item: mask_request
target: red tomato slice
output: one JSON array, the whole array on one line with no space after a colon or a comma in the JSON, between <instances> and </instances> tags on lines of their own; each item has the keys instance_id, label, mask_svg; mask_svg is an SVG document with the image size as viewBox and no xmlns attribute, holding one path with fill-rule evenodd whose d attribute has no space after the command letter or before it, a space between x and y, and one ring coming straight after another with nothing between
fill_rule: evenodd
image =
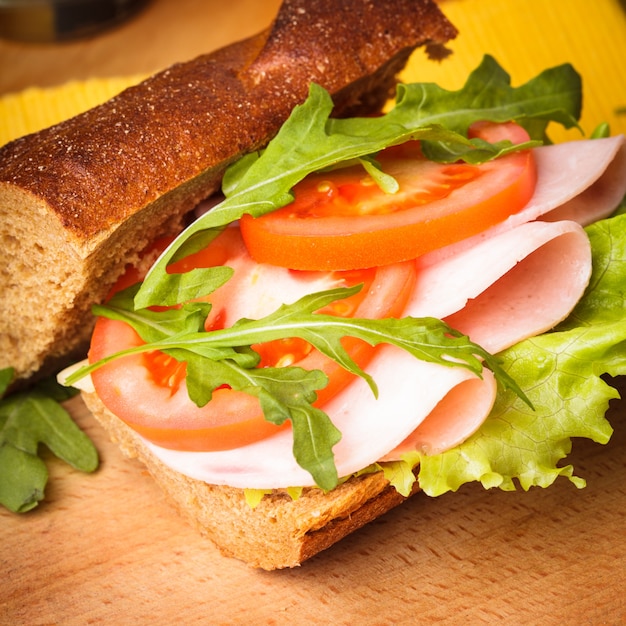
<instances>
[{"instance_id":1,"label":"red tomato slice","mask_svg":"<svg viewBox=\"0 0 626 626\"><path fill-rule=\"evenodd\" d=\"M395 263L415 258L428 252L479 233L500 222L521 209L533 195L536 181L536 172L531 150L505 156L481 165L469 165L464 163L440 164L428 161L422 156L417 141L384 150L378 157L383 170L398 181L400 189L395 195L383 192L361 166L357 166L309 176L294 187L295 201L276 211L257 218L246 215L241 219L241 230L248 249L255 260L294 269L313 270L354 269ZM517 125L476 124L471 133L489 141L505 139L520 143L529 139L526 131Z\"/></svg>"},{"instance_id":2,"label":"red tomato slice","mask_svg":"<svg viewBox=\"0 0 626 626\"><path fill-rule=\"evenodd\" d=\"M243 446L276 433L280 428L266 421L256 398L228 387L215 390L212 401L200 409L188 397L185 385L185 365L158 351L119 358L92 373L95 389L105 406L145 438L160 446L182 450L220 450ZM171 266L170 271L224 264L235 268L234 278L209 297L213 307L206 324L211 328L228 326L241 317L258 317L276 309L280 303L294 301L303 294L335 286L366 283L359 294L331 305L332 313L339 315L375 318L400 315L414 284L415 274L414 264L410 262L377 269L337 273L302 272L269 266L260 266L250 258L237 228L228 228L206 249ZM301 340L287 339L257 346L264 366L296 364L307 369L321 369L329 375L330 383L320 394L318 402L323 403L352 380L352 375ZM141 339L127 324L99 317L92 338L89 359L93 362L122 349L141 344ZM363 367L375 351L363 342L346 339L345 347Z\"/></svg>"}]
</instances>

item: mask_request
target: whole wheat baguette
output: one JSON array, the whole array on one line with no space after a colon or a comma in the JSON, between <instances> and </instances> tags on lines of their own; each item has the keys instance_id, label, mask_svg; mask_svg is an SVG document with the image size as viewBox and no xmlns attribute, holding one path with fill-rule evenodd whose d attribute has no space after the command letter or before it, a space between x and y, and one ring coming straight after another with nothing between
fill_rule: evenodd
<instances>
[{"instance_id":1,"label":"whole wheat baguette","mask_svg":"<svg viewBox=\"0 0 626 626\"><path fill-rule=\"evenodd\" d=\"M338 114L376 110L390 94L396 75L416 47L424 45L435 55L456 32L431 0L285 0L273 25L259 35L183 64L178 64L129 89L104 104L47 130L13 141L0 150L0 229L3 245L0 272L0 367L14 366L18 380L44 374L83 353L92 327L90 305L102 300L127 263L136 263L140 251L158 236L179 230L188 211L218 188L225 166L241 155L265 146L297 103L304 101L311 81L317 82L333 93Z\"/></svg>"},{"instance_id":2,"label":"whole wheat baguette","mask_svg":"<svg viewBox=\"0 0 626 626\"><path fill-rule=\"evenodd\" d=\"M154 456L137 434L107 409L96 394L83 392L82 397L91 412L128 457L139 459L183 517L214 543L223 554L239 559L254 567L268 570L295 567L406 500L388 482L381 471L351 478L332 491L326 492L316 488L305 488L300 498L294 499L285 491L277 490L265 496L254 509L245 500L244 490L230 487L211 485L183 475L171 469ZM419 491L416 483L413 493Z\"/></svg>"}]
</instances>

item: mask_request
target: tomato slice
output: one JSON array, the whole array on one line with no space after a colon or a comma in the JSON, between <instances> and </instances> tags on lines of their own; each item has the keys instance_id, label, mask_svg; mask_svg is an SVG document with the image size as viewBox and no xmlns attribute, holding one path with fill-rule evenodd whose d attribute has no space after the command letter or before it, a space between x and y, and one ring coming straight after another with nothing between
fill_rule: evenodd
<instances>
[{"instance_id":1,"label":"tomato slice","mask_svg":"<svg viewBox=\"0 0 626 626\"><path fill-rule=\"evenodd\" d=\"M278 427L265 420L256 397L226 387L217 389L209 403L200 408L189 399L185 385L186 366L158 350L116 359L92 373L95 389L105 406L145 438L162 447L181 450L220 450L239 447L270 436L287 426ZM226 264L236 270L233 278L209 297L213 309L206 321L209 329L229 326L242 317L256 318L275 310L280 304L292 302L305 294L337 286L364 283L364 288L354 297L334 303L330 308L337 315L377 318L400 315L414 284L415 276L414 263L406 263L354 272L304 272L257 264L250 257L236 227L227 228L208 248L170 266L167 271L183 271L190 268ZM307 369L322 369L331 381L318 397L318 404L325 402L352 380L353 376L301 340L286 339L255 346L262 358L261 366L299 365ZM123 322L99 317L92 337L89 359L92 363L117 351L143 343L135 331ZM373 357L374 349L363 342L347 339L343 345L362 367Z\"/></svg>"},{"instance_id":2,"label":"tomato slice","mask_svg":"<svg viewBox=\"0 0 626 626\"><path fill-rule=\"evenodd\" d=\"M383 192L360 166L311 175L294 187L294 202L276 211L257 218L246 214L241 220L241 230L250 254L256 261L301 270L332 270L355 269L401 262L477 234L502 221L525 206L534 192L536 175L532 151L510 154L479 166L463 163L439 164L424 159L418 142L410 142L382 151L377 157L385 171L399 182L399 192L392 194ZM508 139L517 144L529 140L527 132L515 123L505 124L475 124L470 133L489 141Z\"/></svg>"}]
</instances>

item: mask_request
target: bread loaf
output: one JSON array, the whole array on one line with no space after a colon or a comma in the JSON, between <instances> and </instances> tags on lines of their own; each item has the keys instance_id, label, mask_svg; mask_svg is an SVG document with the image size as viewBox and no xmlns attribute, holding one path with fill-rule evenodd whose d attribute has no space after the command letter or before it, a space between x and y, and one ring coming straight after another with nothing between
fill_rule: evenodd
<instances>
[{"instance_id":1,"label":"bread loaf","mask_svg":"<svg viewBox=\"0 0 626 626\"><path fill-rule=\"evenodd\" d=\"M375 110L389 97L397 73L415 48L425 44L432 55L442 54L442 45L457 33L430 0L285 0L273 25L257 36L168 69L127 90L106 103L49 129L15 140L0 149L0 224L3 246L0 276L0 367L14 366L18 380L47 373L84 351L92 326L90 306L102 300L127 263L137 263L140 251L158 236L181 229L186 215L197 203L217 190L225 167L240 155L261 148L272 138L295 104L304 101L312 80L324 86L335 98L337 115Z\"/></svg>"},{"instance_id":2,"label":"bread loaf","mask_svg":"<svg viewBox=\"0 0 626 626\"><path fill-rule=\"evenodd\" d=\"M89 409L126 456L137 459L142 462L176 508L198 531L212 541L224 555L240 559L253 567L269 570L295 567L406 500L389 484L382 471L353 477L329 493L316 488L305 488L299 498L293 499L286 491L276 490L265 496L254 509L246 500L244 490L222 486L211 485L185 476L169 468L153 455L136 433L106 409L96 394L83 392L82 396Z\"/></svg>"}]
</instances>

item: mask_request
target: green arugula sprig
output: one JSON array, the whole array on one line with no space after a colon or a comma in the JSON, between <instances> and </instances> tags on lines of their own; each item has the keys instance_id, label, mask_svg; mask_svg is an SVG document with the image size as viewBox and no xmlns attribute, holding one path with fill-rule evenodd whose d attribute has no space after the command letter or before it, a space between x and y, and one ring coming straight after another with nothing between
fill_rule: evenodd
<instances>
[{"instance_id":1,"label":"green arugula sprig","mask_svg":"<svg viewBox=\"0 0 626 626\"><path fill-rule=\"evenodd\" d=\"M4 368L0 374L0 504L16 513L26 512L36 507L43 498L48 476L46 464L39 454L39 444L44 444L58 457L80 471L93 472L98 466L98 454L92 442L78 427L60 403L77 392L59 385L52 381L43 381L34 388L3 397L13 377L13 368Z\"/></svg>"},{"instance_id":2,"label":"green arugula sprig","mask_svg":"<svg viewBox=\"0 0 626 626\"><path fill-rule=\"evenodd\" d=\"M137 286L121 291L105 306L93 307L96 314L128 323L146 343L114 354L70 375L66 382L70 384L112 360L128 354L159 350L187 364L186 384L190 398L200 407L210 402L214 390L224 384L257 397L267 420L278 426L291 419L294 441L293 450L296 461L311 474L318 486L332 490L338 483L332 448L339 440L340 434L324 412L313 406L317 391L328 383L326 375L318 370L308 371L298 367L258 368L259 356L250 345L290 337L300 337L350 372L365 379L376 397L377 391L375 381L359 367L342 346L341 340L347 336L358 338L373 346L385 343L395 345L420 359L448 366L463 366L480 376L485 362L504 387L524 396L512 378L505 374L491 355L443 322L433 318L411 318L374 320L338 317L315 312L328 305L359 292L361 285L349 288L337 288L304 296L293 304L283 305L274 312L258 320L241 319L230 328L204 332L204 321L210 309L207 303L196 302L163 312L133 310L133 299Z\"/></svg>"},{"instance_id":3,"label":"green arugula sprig","mask_svg":"<svg viewBox=\"0 0 626 626\"><path fill-rule=\"evenodd\" d=\"M513 151L536 145L536 141L516 146L506 142L491 144L479 139L468 139L466 133L471 123L482 120L501 122L515 120L525 126L533 139L545 141L548 121L555 121L569 128L577 125L581 106L581 78L569 64L547 70L520 87L511 88L509 76L492 57L486 55L478 68L470 74L464 87L457 91L448 91L430 83L399 85L395 107L384 116L369 118L334 119L329 117L334 106L330 95L318 85L311 85L309 97L302 105L295 107L290 117L264 151L244 156L226 171L223 182L224 200L190 226L173 242L152 267L135 298L135 306L140 309L155 305L170 305L208 295L216 286L215 268L198 269L182 274L168 274L167 265L204 247L226 226L246 214L259 216L288 204L292 199L292 188L309 173L359 160L383 188L393 190L393 183L382 173L378 175L373 155L385 148L412 139L421 139L428 158L446 162L462 159L476 164Z\"/></svg>"}]
</instances>

